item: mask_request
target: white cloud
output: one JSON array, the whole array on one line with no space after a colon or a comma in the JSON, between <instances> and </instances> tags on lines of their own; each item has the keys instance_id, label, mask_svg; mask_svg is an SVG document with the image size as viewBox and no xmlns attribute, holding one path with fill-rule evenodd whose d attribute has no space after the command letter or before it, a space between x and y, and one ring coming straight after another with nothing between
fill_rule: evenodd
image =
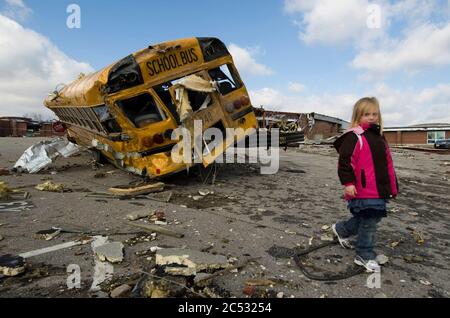
<instances>
[{"instance_id":1,"label":"white cloud","mask_svg":"<svg viewBox=\"0 0 450 318\"><path fill-rule=\"evenodd\" d=\"M361 78L371 80L378 80L388 73L402 70L411 74L426 68L450 64L450 39L449 8L446 3L429 0L404 0L400 1L380 0L376 2L381 10L381 28L375 29L367 27L368 18L374 13L367 9L371 3L367 0L343 0L339 1L329 0L285 0L284 7L286 12L299 17L300 35L301 40L307 44L346 45L351 45L356 49L357 53L350 65L365 72ZM391 28L395 24L395 34Z\"/></svg>"},{"instance_id":2,"label":"white cloud","mask_svg":"<svg viewBox=\"0 0 450 318\"><path fill-rule=\"evenodd\" d=\"M22 1L24 0L5 0L6 4L6 6L3 12L2 12L5 16L22 21L27 19L32 12L32 10Z\"/></svg>"},{"instance_id":3,"label":"white cloud","mask_svg":"<svg viewBox=\"0 0 450 318\"><path fill-rule=\"evenodd\" d=\"M288 85L288 90L295 93L299 93L303 91L304 91L305 87L303 84L295 82L289 82Z\"/></svg>"},{"instance_id":4,"label":"white cloud","mask_svg":"<svg viewBox=\"0 0 450 318\"><path fill-rule=\"evenodd\" d=\"M30 29L25 28L11 19L0 14L0 97L1 101L0 108L0 116L17 115L35 112L48 116L53 114L43 106L43 99L60 83L68 83L74 80L81 72L88 73L94 71L89 64L73 60L61 51L46 37Z\"/></svg>"},{"instance_id":5,"label":"white cloud","mask_svg":"<svg viewBox=\"0 0 450 318\"><path fill-rule=\"evenodd\" d=\"M354 59L351 64L354 68L365 70L372 74L382 74L393 71L404 70L410 73L429 67L441 66L450 64L450 23L441 28L434 25L428 24L424 24L411 31L404 39L392 45L374 50L360 52Z\"/></svg>"},{"instance_id":6,"label":"white cloud","mask_svg":"<svg viewBox=\"0 0 450 318\"><path fill-rule=\"evenodd\" d=\"M405 90L400 90L394 89L384 84L377 85L371 90L366 92L360 96L352 93L335 95L326 93L321 95L311 95L307 96L296 94L287 94L275 89L269 88L265 88L250 91L252 102L255 107L264 106L265 109L293 112L315 112L343 119L349 121L351 117L352 109L355 102L360 98L364 96L376 96L380 101L384 124L387 126L404 125L438 122L450 123L450 83L445 84L440 84L433 87L420 90L411 89Z\"/></svg>"},{"instance_id":7,"label":"white cloud","mask_svg":"<svg viewBox=\"0 0 450 318\"><path fill-rule=\"evenodd\" d=\"M377 29L369 29L367 26L367 21L370 14L368 10L370 3L366 0L342 0L338 1L332 0L285 0L285 12L292 14L300 14L300 21L297 23L300 27L299 38L307 44L316 44L339 45L351 43L361 46L370 41L383 35L383 28ZM381 25L384 25L383 15L381 15Z\"/></svg>"},{"instance_id":8,"label":"white cloud","mask_svg":"<svg viewBox=\"0 0 450 318\"><path fill-rule=\"evenodd\" d=\"M273 71L268 67L264 65L259 63L255 60L254 56L262 50L259 48L242 48L235 44L231 43L228 48L239 71L241 73L258 76L268 76L273 74Z\"/></svg>"}]
</instances>

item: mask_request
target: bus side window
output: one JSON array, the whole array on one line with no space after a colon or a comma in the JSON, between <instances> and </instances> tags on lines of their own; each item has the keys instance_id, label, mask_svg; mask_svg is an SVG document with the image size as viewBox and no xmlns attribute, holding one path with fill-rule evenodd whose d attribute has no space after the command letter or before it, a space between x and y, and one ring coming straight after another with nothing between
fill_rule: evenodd
<instances>
[{"instance_id":1,"label":"bus side window","mask_svg":"<svg viewBox=\"0 0 450 318\"><path fill-rule=\"evenodd\" d=\"M218 85L219 91L223 96L241 87L241 83L235 74L233 69L230 65L224 64L217 68L212 69L208 71L209 75L211 76L212 80L216 81Z\"/></svg>"},{"instance_id":2,"label":"bus side window","mask_svg":"<svg viewBox=\"0 0 450 318\"><path fill-rule=\"evenodd\" d=\"M97 117L102 125L108 133L119 133L123 131L113 116L110 114L109 109L106 105L101 105L103 106L98 106L93 108L94 111Z\"/></svg>"},{"instance_id":3,"label":"bus side window","mask_svg":"<svg viewBox=\"0 0 450 318\"><path fill-rule=\"evenodd\" d=\"M155 123L161 121L165 119L165 114L160 110L155 101L153 97L149 93L146 93L127 99L120 101L117 103L120 108L124 113L129 120L138 128L142 128L150 124Z\"/></svg>"}]
</instances>

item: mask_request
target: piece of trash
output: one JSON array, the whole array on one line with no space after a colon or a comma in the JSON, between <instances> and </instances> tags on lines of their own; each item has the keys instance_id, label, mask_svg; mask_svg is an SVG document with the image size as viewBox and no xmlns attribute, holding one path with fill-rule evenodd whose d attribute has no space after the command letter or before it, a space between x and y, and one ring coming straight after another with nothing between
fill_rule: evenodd
<instances>
[{"instance_id":1,"label":"piece of trash","mask_svg":"<svg viewBox=\"0 0 450 318\"><path fill-rule=\"evenodd\" d=\"M328 242L334 241L334 238L332 234L324 234L320 236L320 240L323 241L330 241Z\"/></svg>"},{"instance_id":2,"label":"piece of trash","mask_svg":"<svg viewBox=\"0 0 450 318\"><path fill-rule=\"evenodd\" d=\"M389 258L386 255L382 254L378 254L380 255L377 255L376 260L378 264L383 265L389 262Z\"/></svg>"},{"instance_id":3,"label":"piece of trash","mask_svg":"<svg viewBox=\"0 0 450 318\"><path fill-rule=\"evenodd\" d=\"M284 297L284 293L282 292L278 292L276 296L278 297L276 298L283 298Z\"/></svg>"},{"instance_id":4,"label":"piece of trash","mask_svg":"<svg viewBox=\"0 0 450 318\"><path fill-rule=\"evenodd\" d=\"M115 288L115 289L111 291L110 296L112 298L118 298L123 296L129 292L130 290L131 292L131 286L126 284L120 286Z\"/></svg>"},{"instance_id":5,"label":"piece of trash","mask_svg":"<svg viewBox=\"0 0 450 318\"><path fill-rule=\"evenodd\" d=\"M426 286L429 286L433 284L426 280L419 280L420 283Z\"/></svg>"},{"instance_id":6,"label":"piece of trash","mask_svg":"<svg viewBox=\"0 0 450 318\"><path fill-rule=\"evenodd\" d=\"M149 184L134 187L124 186L118 186L110 188L108 190L113 193L117 195L130 196L144 195L147 194L154 192L160 192L164 190L165 184L161 182L157 182L159 183Z\"/></svg>"},{"instance_id":7,"label":"piece of trash","mask_svg":"<svg viewBox=\"0 0 450 318\"><path fill-rule=\"evenodd\" d=\"M312 244L312 240L313 242L314 237L311 237L308 242L309 246L313 245Z\"/></svg>"},{"instance_id":8,"label":"piece of trash","mask_svg":"<svg viewBox=\"0 0 450 318\"><path fill-rule=\"evenodd\" d=\"M402 258L408 263L419 263L424 261L424 258L420 256L416 255L406 255Z\"/></svg>"},{"instance_id":9,"label":"piece of trash","mask_svg":"<svg viewBox=\"0 0 450 318\"><path fill-rule=\"evenodd\" d=\"M409 215L413 216L417 216L420 214L416 212L408 212Z\"/></svg>"},{"instance_id":10,"label":"piece of trash","mask_svg":"<svg viewBox=\"0 0 450 318\"><path fill-rule=\"evenodd\" d=\"M110 243L106 243L102 245L98 246L94 248L94 252L100 260L104 262L107 261L111 263L119 263L123 261L123 251L124 245L120 242L112 242Z\"/></svg>"},{"instance_id":11,"label":"piece of trash","mask_svg":"<svg viewBox=\"0 0 450 318\"><path fill-rule=\"evenodd\" d=\"M248 286L266 286L275 285L275 282L271 281L272 280L262 279L251 279L253 280L248 280L244 283Z\"/></svg>"},{"instance_id":12,"label":"piece of trash","mask_svg":"<svg viewBox=\"0 0 450 318\"><path fill-rule=\"evenodd\" d=\"M325 225L321 227L321 230L323 231L327 231L331 228L330 227L329 225Z\"/></svg>"},{"instance_id":13,"label":"piece of trash","mask_svg":"<svg viewBox=\"0 0 450 318\"><path fill-rule=\"evenodd\" d=\"M146 198L150 199L151 200L168 203L170 200L173 194L172 191L167 191L163 192L153 193L147 195Z\"/></svg>"},{"instance_id":14,"label":"piece of trash","mask_svg":"<svg viewBox=\"0 0 450 318\"><path fill-rule=\"evenodd\" d=\"M46 230L42 230L35 233L35 238L48 241L51 240L56 237L61 233L61 229L57 228L51 228L53 229Z\"/></svg>"},{"instance_id":15,"label":"piece of trash","mask_svg":"<svg viewBox=\"0 0 450 318\"><path fill-rule=\"evenodd\" d=\"M147 231L159 233L170 236L179 238L183 238L184 234L173 231L156 225L141 224L137 223L127 222L125 223L131 226L138 227Z\"/></svg>"},{"instance_id":16,"label":"piece of trash","mask_svg":"<svg viewBox=\"0 0 450 318\"><path fill-rule=\"evenodd\" d=\"M34 207L33 203L30 201L15 201L11 202L0 202L0 212L19 212L29 210Z\"/></svg>"},{"instance_id":17,"label":"piece of trash","mask_svg":"<svg viewBox=\"0 0 450 318\"><path fill-rule=\"evenodd\" d=\"M149 217L149 221L151 222L155 222L156 225L156 222L166 222L165 212L163 211L156 211ZM168 223L164 224L165 225Z\"/></svg>"},{"instance_id":18,"label":"piece of trash","mask_svg":"<svg viewBox=\"0 0 450 318\"><path fill-rule=\"evenodd\" d=\"M189 276L196 275L197 272L214 270L231 267L226 257L222 255L215 255L194 250L175 248L170 248L157 251L156 256L156 264L160 266L165 266L164 270L167 274L176 275Z\"/></svg>"},{"instance_id":19,"label":"piece of trash","mask_svg":"<svg viewBox=\"0 0 450 318\"><path fill-rule=\"evenodd\" d=\"M0 274L10 277L17 276L25 272L25 262L23 257L9 254L2 256L0 256Z\"/></svg>"},{"instance_id":20,"label":"piece of trash","mask_svg":"<svg viewBox=\"0 0 450 318\"><path fill-rule=\"evenodd\" d=\"M196 201L200 200L204 198L203 196L194 196L191 198L195 201Z\"/></svg>"},{"instance_id":21,"label":"piece of trash","mask_svg":"<svg viewBox=\"0 0 450 318\"><path fill-rule=\"evenodd\" d=\"M36 186L35 189L39 190L39 191L58 192L63 192L64 190L64 186L61 184L55 183L51 181L47 181L43 183Z\"/></svg>"},{"instance_id":22,"label":"piece of trash","mask_svg":"<svg viewBox=\"0 0 450 318\"><path fill-rule=\"evenodd\" d=\"M130 213L126 215L126 219L131 220L129 221L134 221L139 219L146 218L150 216L150 212L147 210L143 210L145 211L139 211Z\"/></svg>"},{"instance_id":23,"label":"piece of trash","mask_svg":"<svg viewBox=\"0 0 450 318\"><path fill-rule=\"evenodd\" d=\"M402 241L395 241L390 243L391 248L393 248L397 247L400 243Z\"/></svg>"},{"instance_id":24,"label":"piece of trash","mask_svg":"<svg viewBox=\"0 0 450 318\"><path fill-rule=\"evenodd\" d=\"M104 178L106 177L106 173L102 172L99 172L95 174L94 177L95 178Z\"/></svg>"},{"instance_id":25,"label":"piece of trash","mask_svg":"<svg viewBox=\"0 0 450 318\"><path fill-rule=\"evenodd\" d=\"M76 241L72 241L44 248L28 252L19 254L19 256L24 258L28 258L60 250L72 247L79 245L85 244L89 242L89 240L85 240L81 239Z\"/></svg>"},{"instance_id":26,"label":"piece of trash","mask_svg":"<svg viewBox=\"0 0 450 318\"><path fill-rule=\"evenodd\" d=\"M417 243L417 244L422 245L426 242L425 241L423 235L420 231L416 230L414 230L413 233L413 235Z\"/></svg>"},{"instance_id":27,"label":"piece of trash","mask_svg":"<svg viewBox=\"0 0 450 318\"><path fill-rule=\"evenodd\" d=\"M254 286L245 286L243 289L243 294L248 295L246 296L251 296L255 293L256 289Z\"/></svg>"},{"instance_id":28,"label":"piece of trash","mask_svg":"<svg viewBox=\"0 0 450 318\"><path fill-rule=\"evenodd\" d=\"M374 298L388 298L386 294L382 293L377 293L375 296L374 294Z\"/></svg>"},{"instance_id":29,"label":"piece of trash","mask_svg":"<svg viewBox=\"0 0 450 318\"><path fill-rule=\"evenodd\" d=\"M81 148L77 145L70 142L64 138L56 138L49 141L42 141L26 149L14 166L15 169L21 169L25 170L29 173L35 173L39 171L51 163L56 158L61 155L64 157L68 157L80 151Z\"/></svg>"},{"instance_id":30,"label":"piece of trash","mask_svg":"<svg viewBox=\"0 0 450 318\"><path fill-rule=\"evenodd\" d=\"M9 199L10 199L10 193L13 192L12 189L7 186L5 182L0 182L0 201L5 201Z\"/></svg>"},{"instance_id":31,"label":"piece of trash","mask_svg":"<svg viewBox=\"0 0 450 318\"><path fill-rule=\"evenodd\" d=\"M201 196L205 196L211 193L210 192L209 190L199 190L199 192L198 192Z\"/></svg>"},{"instance_id":32,"label":"piece of trash","mask_svg":"<svg viewBox=\"0 0 450 318\"><path fill-rule=\"evenodd\" d=\"M0 241L4 240L4 238L1 234L0 237Z\"/></svg>"}]
</instances>

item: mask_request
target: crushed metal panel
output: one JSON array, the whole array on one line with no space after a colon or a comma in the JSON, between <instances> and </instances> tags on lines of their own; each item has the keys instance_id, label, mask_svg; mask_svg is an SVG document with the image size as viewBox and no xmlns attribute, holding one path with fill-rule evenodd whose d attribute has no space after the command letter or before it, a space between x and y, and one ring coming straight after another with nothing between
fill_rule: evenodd
<instances>
[{"instance_id":1,"label":"crushed metal panel","mask_svg":"<svg viewBox=\"0 0 450 318\"><path fill-rule=\"evenodd\" d=\"M52 160L61 155L64 157L68 157L80 151L80 147L77 145L70 142L64 138L57 138L50 141L43 141L36 144L26 149L14 166L15 169L20 168L24 169L30 173L35 173L39 171L51 163L52 163Z\"/></svg>"}]
</instances>

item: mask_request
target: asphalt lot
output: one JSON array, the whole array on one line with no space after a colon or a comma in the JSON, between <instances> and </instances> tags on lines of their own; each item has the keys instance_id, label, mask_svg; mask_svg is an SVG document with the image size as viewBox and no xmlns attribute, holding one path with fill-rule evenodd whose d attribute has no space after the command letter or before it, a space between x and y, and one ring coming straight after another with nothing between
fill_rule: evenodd
<instances>
[{"instance_id":1,"label":"asphalt lot","mask_svg":"<svg viewBox=\"0 0 450 318\"><path fill-rule=\"evenodd\" d=\"M341 197L342 189L336 174L337 154L328 146L303 146L280 151L280 169L275 175L261 175L258 164L221 164L214 184L204 183L194 170L176 175L164 180L167 190L173 194L168 203L147 199L123 200L87 197L91 192L107 192L108 187L140 181L138 177L119 170L108 164L95 168L89 154L85 152L70 158L59 158L45 170L33 175L28 174L0 176L0 182L6 182L10 188L22 187L31 194L30 202L35 206L26 212L0 212L0 255L21 253L78 239L81 234L63 233L50 241L36 239L34 234L38 231L56 227L108 234L110 240L123 242L136 236L137 229L124 224L126 214L135 211L164 211L168 224L164 227L184 233L183 239L158 234L155 241L141 242L131 246L125 243L123 262L114 265L114 279L96 296L107 296L110 289L125 282L135 282L135 278L152 266L148 255L137 255L153 246L187 248L225 256L241 261L251 257L257 259L240 269L214 278L213 282L217 295L224 297L245 297L243 290L248 280L265 279L274 282L271 286L257 287L265 295L289 297L449 297L450 257L450 156L407 150L394 150L393 155L400 185L400 196L390 203L388 217L380 223L377 239L376 251L387 256L389 261L382 269L379 288L367 288L367 273L334 282L315 281L305 277L292 259L272 257L267 251L274 246L302 248L321 243L325 232L322 228L350 215ZM95 295L89 291L93 280L94 258L90 243L29 258L27 272L22 276L0 279L0 297L91 297ZM343 271L352 266L354 252L335 245L310 253L307 263L312 271L334 273ZM25 149L42 139L34 138L0 138L0 167L11 168ZM81 289L67 290L68 264L78 264L81 270ZM57 193L37 191L34 186L47 180L62 184L71 192ZM199 200L192 199L205 189L212 193ZM104 177L96 178L100 172Z\"/></svg>"}]
</instances>

